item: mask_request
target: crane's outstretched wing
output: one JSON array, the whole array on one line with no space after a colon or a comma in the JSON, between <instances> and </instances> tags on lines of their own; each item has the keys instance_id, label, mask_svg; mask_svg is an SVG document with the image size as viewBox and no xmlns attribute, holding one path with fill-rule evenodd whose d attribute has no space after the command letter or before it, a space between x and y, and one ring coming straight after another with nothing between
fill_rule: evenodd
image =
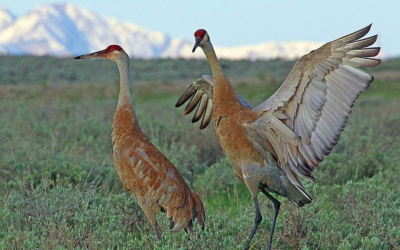
<instances>
[{"instance_id":1,"label":"crane's outstretched wing","mask_svg":"<svg viewBox=\"0 0 400 250\"><path fill-rule=\"evenodd\" d=\"M212 102L212 97L213 77L205 75L200 78L195 80L183 94L177 102L175 106L179 107L189 100L188 104L184 110L184 115L190 114L197 106L197 109L192 119L192 124L198 121L202 118L200 125L200 129L203 129L207 127L211 120L213 107Z\"/></svg>"},{"instance_id":2,"label":"crane's outstretched wing","mask_svg":"<svg viewBox=\"0 0 400 250\"><path fill-rule=\"evenodd\" d=\"M212 98L213 84L213 77L208 75L203 75L202 78L195 80L183 94L177 102L175 106L179 107L188 101L188 103L183 113L185 115L190 114L197 106L197 109L192 119L192 124L198 121L202 118L200 126L201 130L206 128L209 124L211 120L212 116L213 108ZM245 107L251 108L249 104L245 101L243 97L236 93L239 100Z\"/></svg>"},{"instance_id":3,"label":"crane's outstretched wing","mask_svg":"<svg viewBox=\"0 0 400 250\"><path fill-rule=\"evenodd\" d=\"M253 123L245 124L248 135L256 147L267 151L277 158L278 162L292 178L297 179L293 172L309 180L314 181L312 171L332 150L338 141L350 114L354 103L360 93L367 89L374 78L357 67L373 67L379 65L380 60L371 58L379 54L380 48L367 47L375 43L377 35L368 38L360 39L370 31L370 25L358 31L330 42L302 57L297 62L280 88L265 102L253 109L259 116Z\"/></svg>"}]
</instances>

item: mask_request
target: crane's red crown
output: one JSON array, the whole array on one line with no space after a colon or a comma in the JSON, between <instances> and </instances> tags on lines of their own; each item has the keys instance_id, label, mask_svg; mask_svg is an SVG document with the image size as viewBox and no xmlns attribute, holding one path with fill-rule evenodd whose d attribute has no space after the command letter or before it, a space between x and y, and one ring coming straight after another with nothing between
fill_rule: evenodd
<instances>
[{"instance_id":1,"label":"crane's red crown","mask_svg":"<svg viewBox=\"0 0 400 250\"><path fill-rule=\"evenodd\" d=\"M194 34L195 37L198 37L203 38L207 32L206 30L202 29L198 29Z\"/></svg>"},{"instance_id":2,"label":"crane's red crown","mask_svg":"<svg viewBox=\"0 0 400 250\"><path fill-rule=\"evenodd\" d=\"M121 47L118 45L111 45L107 47L105 51L107 53L117 50L115 51L121 51L123 50L122 47Z\"/></svg>"}]
</instances>

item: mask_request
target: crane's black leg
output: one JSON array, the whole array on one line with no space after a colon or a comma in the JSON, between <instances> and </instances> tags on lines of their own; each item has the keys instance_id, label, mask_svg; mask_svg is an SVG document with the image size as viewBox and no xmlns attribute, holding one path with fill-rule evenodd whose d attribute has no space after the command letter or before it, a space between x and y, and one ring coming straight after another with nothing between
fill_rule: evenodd
<instances>
[{"instance_id":1,"label":"crane's black leg","mask_svg":"<svg viewBox=\"0 0 400 250\"><path fill-rule=\"evenodd\" d=\"M268 250L271 250L273 238L274 230L275 230L275 226L277 218L279 212L280 206L281 205L279 201L272 196L266 191L263 189L261 189L262 193L266 196L273 202L275 210L273 221L271 227L271 231L269 241L267 247Z\"/></svg>"},{"instance_id":2,"label":"crane's black leg","mask_svg":"<svg viewBox=\"0 0 400 250\"><path fill-rule=\"evenodd\" d=\"M255 208L255 213L256 213L253 227L250 233L247 241L244 247L245 250L249 248L250 241L251 241L254 235L255 234L258 227L262 220L262 216L260 210L257 197L254 197L253 200Z\"/></svg>"},{"instance_id":3,"label":"crane's black leg","mask_svg":"<svg viewBox=\"0 0 400 250\"><path fill-rule=\"evenodd\" d=\"M158 241L161 241L162 239L162 233L160 228L157 223L153 226L153 227L155 231L156 235Z\"/></svg>"}]
</instances>

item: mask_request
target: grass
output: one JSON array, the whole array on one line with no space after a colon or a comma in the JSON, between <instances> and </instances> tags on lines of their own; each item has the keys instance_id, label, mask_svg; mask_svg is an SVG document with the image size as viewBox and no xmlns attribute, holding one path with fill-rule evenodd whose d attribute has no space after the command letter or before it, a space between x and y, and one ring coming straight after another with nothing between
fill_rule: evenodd
<instances>
[{"instance_id":1,"label":"grass","mask_svg":"<svg viewBox=\"0 0 400 250\"><path fill-rule=\"evenodd\" d=\"M140 124L153 143L175 164L191 187L201 193L207 209L207 222L205 232L199 232L201 238L191 237L185 233L173 234L168 228L168 220L160 213L158 219L163 231L163 242L157 242L148 222L130 194L124 191L114 168L111 152L111 124L117 101L118 79L116 67L110 62L85 60L86 64L66 59L21 57L0 57L2 61L7 60L7 68L2 67L0 94L0 191L0 249L241 249L253 223L254 211L250 195L245 186L236 179L227 160L223 155L211 128L199 132L198 125L190 123L190 117L181 116L182 110L174 108L175 101L193 79L209 72L207 62L194 60L134 61L132 67L136 67L132 89ZM305 184L314 199L313 203L299 209L283 198L277 197L283 202L273 245L274 249L400 249L400 189L398 185L400 134L400 59L385 62L375 69L370 70L376 79L369 90L356 102L353 113L338 145L315 172L317 185ZM254 105L262 102L279 87L293 62L237 62L223 61L224 65L237 91ZM260 194L259 199L264 219L253 241L253 249L262 249L266 243L273 211L272 204ZM16 71L23 64L24 72ZM7 79L19 79L15 83Z\"/></svg>"}]
</instances>

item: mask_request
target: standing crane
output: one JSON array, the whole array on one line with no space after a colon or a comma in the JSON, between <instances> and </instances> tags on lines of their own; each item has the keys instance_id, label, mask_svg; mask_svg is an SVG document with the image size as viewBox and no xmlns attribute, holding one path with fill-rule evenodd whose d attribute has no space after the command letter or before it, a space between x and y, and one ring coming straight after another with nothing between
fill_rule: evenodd
<instances>
[{"instance_id":1,"label":"standing crane","mask_svg":"<svg viewBox=\"0 0 400 250\"><path fill-rule=\"evenodd\" d=\"M112 141L113 147L113 156L115 167L124 187L135 196L139 205L150 222L156 233L158 240L161 240L161 231L157 223L155 214L161 211L165 211L168 218L172 218L170 227L174 232L178 232L182 230L193 232L193 223L196 218L202 229L204 229L205 213L204 207L200 197L195 191L190 189L179 172L169 160L146 138L139 125L132 103L129 85L129 57L125 51L118 45L110 45L104 50L76 57L74 59L104 58L116 62L120 73L120 85L118 102L116 112L113 121Z\"/></svg>"},{"instance_id":2,"label":"standing crane","mask_svg":"<svg viewBox=\"0 0 400 250\"><path fill-rule=\"evenodd\" d=\"M313 171L332 150L337 143L350 115L353 105L359 94L368 88L374 78L357 67L373 67L379 65L380 60L371 58L379 54L380 48L367 47L375 43L377 35L361 40L370 30L371 24L361 30L329 42L299 59L279 89L268 99L254 109L235 91L220 66L209 36L206 30L200 29L195 32L195 42L193 53L198 46L203 50L210 64L213 76L204 76L193 83L180 98L175 106L179 107L189 100L183 114L188 114L198 107L191 122L197 122L202 118L200 129L204 129L213 117L215 134L224 152L229 159L236 176L245 183L252 196L255 208L255 221L244 248L247 249L262 219L257 196L259 190L272 201L275 209L267 249L271 249L275 226L281 203L269 193L274 193L285 197L299 207L311 202L312 198L307 192L300 181L299 176L314 183Z\"/></svg>"}]
</instances>

